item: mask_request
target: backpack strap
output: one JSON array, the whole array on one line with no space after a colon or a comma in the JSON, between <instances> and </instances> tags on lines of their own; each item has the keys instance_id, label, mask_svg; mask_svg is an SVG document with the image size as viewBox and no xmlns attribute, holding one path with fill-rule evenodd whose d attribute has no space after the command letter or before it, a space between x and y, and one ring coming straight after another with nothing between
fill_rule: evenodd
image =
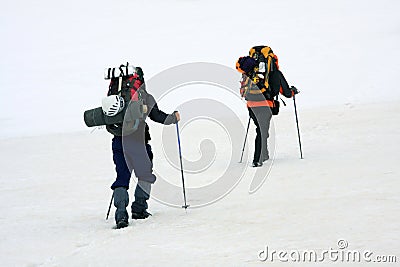
<instances>
[{"instance_id":1,"label":"backpack strap","mask_svg":"<svg viewBox=\"0 0 400 267\"><path fill-rule=\"evenodd\" d=\"M270 73L275 69L274 62L274 60L275 56L272 50L269 46L255 46L250 49L249 54L252 57L258 61L256 62L262 63L260 62L264 63L264 71L262 72L257 72L258 74L262 74L264 77L264 82L265 88L269 89L269 77Z\"/></svg>"},{"instance_id":2,"label":"backpack strap","mask_svg":"<svg viewBox=\"0 0 400 267\"><path fill-rule=\"evenodd\" d=\"M271 48L267 46L264 46L260 51L264 58L264 62L266 63L266 66L264 74L265 82L266 87L269 88L269 84L268 79L269 81L269 75L273 69L273 52Z\"/></svg>"},{"instance_id":3,"label":"backpack strap","mask_svg":"<svg viewBox=\"0 0 400 267\"><path fill-rule=\"evenodd\" d=\"M117 95L121 96L119 95L121 95L122 85L122 77L121 75L118 79L118 88Z\"/></svg>"}]
</instances>

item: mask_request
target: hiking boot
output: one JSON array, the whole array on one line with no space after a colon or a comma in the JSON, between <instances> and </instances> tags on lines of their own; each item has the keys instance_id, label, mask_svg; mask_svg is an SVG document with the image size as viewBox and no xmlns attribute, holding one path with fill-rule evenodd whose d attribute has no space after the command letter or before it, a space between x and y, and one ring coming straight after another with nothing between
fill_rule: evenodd
<instances>
[{"instance_id":1,"label":"hiking boot","mask_svg":"<svg viewBox=\"0 0 400 267\"><path fill-rule=\"evenodd\" d=\"M152 214L151 214L145 210L141 212L136 212L132 211L132 219L138 220L139 219L145 219L149 217L150 216L152 216Z\"/></svg>"},{"instance_id":2,"label":"hiking boot","mask_svg":"<svg viewBox=\"0 0 400 267\"><path fill-rule=\"evenodd\" d=\"M116 227L117 229L127 227L128 225L128 220L129 216L127 211L126 208L128 206L129 202L129 196L126 188L122 187L119 187L114 189L114 206L117 208L115 212Z\"/></svg>"},{"instance_id":3,"label":"hiking boot","mask_svg":"<svg viewBox=\"0 0 400 267\"><path fill-rule=\"evenodd\" d=\"M128 218L126 217L127 218L123 218L118 221L117 221L116 225L116 229L119 229L127 227L129 224L128 222Z\"/></svg>"},{"instance_id":4,"label":"hiking boot","mask_svg":"<svg viewBox=\"0 0 400 267\"><path fill-rule=\"evenodd\" d=\"M138 180L138 183L135 190L135 201L131 204L132 219L145 219L150 216L152 215L146 211L148 208L147 200L149 199L149 195L151 190L151 183L142 180Z\"/></svg>"},{"instance_id":5,"label":"hiking boot","mask_svg":"<svg viewBox=\"0 0 400 267\"><path fill-rule=\"evenodd\" d=\"M252 167L259 167L263 166L263 163L261 162L253 162L252 165Z\"/></svg>"}]
</instances>

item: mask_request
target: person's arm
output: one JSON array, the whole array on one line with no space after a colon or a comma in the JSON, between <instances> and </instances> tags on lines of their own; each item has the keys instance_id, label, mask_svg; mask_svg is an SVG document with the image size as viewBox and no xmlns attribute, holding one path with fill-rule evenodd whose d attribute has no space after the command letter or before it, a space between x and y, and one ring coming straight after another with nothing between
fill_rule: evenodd
<instances>
[{"instance_id":1,"label":"person's arm","mask_svg":"<svg viewBox=\"0 0 400 267\"><path fill-rule=\"evenodd\" d=\"M288 83L285 78L283 74L280 70L276 70L272 72L269 80L270 84L271 87L275 89L275 88L279 88L279 93L283 95L288 98L290 98L293 96L293 92L290 88Z\"/></svg>"},{"instance_id":2,"label":"person's arm","mask_svg":"<svg viewBox=\"0 0 400 267\"><path fill-rule=\"evenodd\" d=\"M149 94L148 93L147 104L149 109L149 113L148 115L150 119L156 122L167 125L174 124L178 122L180 118L178 112L176 111L171 114L167 114L159 109L157 104L153 96Z\"/></svg>"}]
</instances>

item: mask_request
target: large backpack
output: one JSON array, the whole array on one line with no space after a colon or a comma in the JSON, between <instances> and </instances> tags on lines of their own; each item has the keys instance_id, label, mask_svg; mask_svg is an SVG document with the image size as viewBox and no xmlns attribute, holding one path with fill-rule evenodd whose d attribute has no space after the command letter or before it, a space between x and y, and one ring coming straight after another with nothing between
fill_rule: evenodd
<instances>
[{"instance_id":1,"label":"large backpack","mask_svg":"<svg viewBox=\"0 0 400 267\"><path fill-rule=\"evenodd\" d=\"M125 105L124 109L121 111L124 120L119 123L108 125L106 127L109 132L115 135L122 135L122 123L124 123L124 135L129 134L137 130L139 123L145 119L147 108L145 101L145 94L146 94L143 76L143 72L140 67L136 67L132 73L128 62L126 65L121 65L119 68L119 76L115 77L115 75L109 76L111 81L110 82L109 89L107 95L116 95L120 96L124 99ZM113 73L112 74L118 73L118 71L108 69L107 74Z\"/></svg>"},{"instance_id":2,"label":"large backpack","mask_svg":"<svg viewBox=\"0 0 400 267\"><path fill-rule=\"evenodd\" d=\"M110 78L109 91L108 89L107 96L114 95L119 95L124 99L125 103L129 103L132 99L137 100L142 96L143 91L141 87L143 83L143 78L138 75L139 74L133 73L135 74L129 74L125 76L115 77Z\"/></svg>"},{"instance_id":3,"label":"large backpack","mask_svg":"<svg viewBox=\"0 0 400 267\"><path fill-rule=\"evenodd\" d=\"M109 89L107 93L107 96L115 95L123 98L125 105L121 112L120 112L114 116L106 116L103 112L102 107L97 108L85 111L84 118L85 122L88 127L106 125L106 129L111 133L118 136L130 134L137 130L140 122L144 120L147 112L147 107L145 101L146 92L143 77L143 73L140 67L133 68L127 63L126 65L122 65L118 68L110 68L106 70L104 78L110 81ZM124 123L124 133L122 132Z\"/></svg>"},{"instance_id":4,"label":"large backpack","mask_svg":"<svg viewBox=\"0 0 400 267\"><path fill-rule=\"evenodd\" d=\"M279 69L278 60L277 56L273 52L271 48L267 46L253 46L249 52L249 56L253 58L257 61L258 67L256 67L255 74L263 80L264 86L266 89L265 95L269 96L271 99L279 94L279 88L271 88L268 81L271 73L272 72L277 69Z\"/></svg>"}]
</instances>

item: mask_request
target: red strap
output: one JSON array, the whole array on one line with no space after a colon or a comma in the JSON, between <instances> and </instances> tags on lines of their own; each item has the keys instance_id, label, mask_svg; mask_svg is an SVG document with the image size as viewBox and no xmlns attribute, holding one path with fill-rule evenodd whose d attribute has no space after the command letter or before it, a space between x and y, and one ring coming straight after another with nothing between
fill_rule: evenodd
<instances>
[{"instance_id":1,"label":"red strap","mask_svg":"<svg viewBox=\"0 0 400 267\"><path fill-rule=\"evenodd\" d=\"M136 74L131 77L128 79L132 82L134 79L133 87L132 85L131 92L131 100L137 101L138 100L138 96L137 92L140 87L142 84L142 82L138 79L138 75Z\"/></svg>"}]
</instances>

